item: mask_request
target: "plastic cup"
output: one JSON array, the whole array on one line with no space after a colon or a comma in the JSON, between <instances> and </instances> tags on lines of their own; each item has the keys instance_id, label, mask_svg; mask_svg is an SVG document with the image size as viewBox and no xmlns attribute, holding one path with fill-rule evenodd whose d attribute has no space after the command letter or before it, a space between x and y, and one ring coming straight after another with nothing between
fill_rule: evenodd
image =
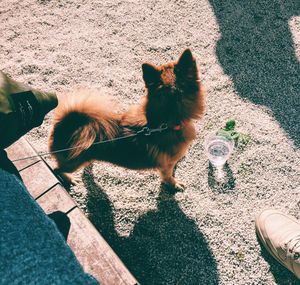
<instances>
[{"instance_id":1,"label":"plastic cup","mask_svg":"<svg viewBox=\"0 0 300 285\"><path fill-rule=\"evenodd\" d=\"M210 135L205 139L204 144L205 150L208 158L212 165L216 167L217 168L222 168L230 156L234 148L234 141L225 137L217 135Z\"/></svg>"}]
</instances>

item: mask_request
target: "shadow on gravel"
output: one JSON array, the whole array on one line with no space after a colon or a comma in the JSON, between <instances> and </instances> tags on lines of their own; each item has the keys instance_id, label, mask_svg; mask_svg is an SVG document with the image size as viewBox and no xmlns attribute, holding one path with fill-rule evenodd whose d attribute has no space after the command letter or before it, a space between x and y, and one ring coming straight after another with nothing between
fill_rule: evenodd
<instances>
[{"instance_id":1,"label":"shadow on gravel","mask_svg":"<svg viewBox=\"0 0 300 285\"><path fill-rule=\"evenodd\" d=\"M257 238L259 245L260 243L261 249L261 254L264 259L270 264L270 270L272 273L277 284L280 285L299 285L299 279L296 278L292 273L273 258L264 247L260 241L258 237Z\"/></svg>"},{"instance_id":2,"label":"shadow on gravel","mask_svg":"<svg viewBox=\"0 0 300 285\"><path fill-rule=\"evenodd\" d=\"M228 163L226 162L223 168L222 173L223 173L223 177L221 180L217 178L217 172L215 168L213 167L211 163L209 163L208 168L208 184L211 189L215 190L220 193L228 193L232 191L235 187L235 179L233 175L233 173Z\"/></svg>"},{"instance_id":3,"label":"shadow on gravel","mask_svg":"<svg viewBox=\"0 0 300 285\"><path fill-rule=\"evenodd\" d=\"M293 141L296 147L300 148L300 63L296 56L292 34L289 25L289 21L294 16L300 15L300 2L293 0L282 1L278 0L246 1L234 0L230 1L216 0L209 0L212 6L217 19L221 35L221 39L217 42L217 55L224 72L231 77L239 96L257 104L266 106L270 109L274 117Z\"/></svg>"},{"instance_id":4,"label":"shadow on gravel","mask_svg":"<svg viewBox=\"0 0 300 285\"><path fill-rule=\"evenodd\" d=\"M300 15L300 2L292 0L283 1L277 0L247 1L234 0L230 1L214 0L209 0L214 11L220 29L221 37L217 44L216 52L220 63L225 73L231 77L239 96L256 104L263 105L270 109L274 117L294 142L296 148L300 148L300 63L296 56L292 34L288 23L292 17ZM287 285L292 284L299 284L299 280L272 258L263 248L262 255L269 264L277 284Z\"/></svg>"},{"instance_id":5,"label":"shadow on gravel","mask_svg":"<svg viewBox=\"0 0 300 285\"><path fill-rule=\"evenodd\" d=\"M173 284L187 285L196 284L217 285L219 280L216 262L210 250L205 237L199 230L195 222L184 214L178 205L174 197L175 193L162 185L157 200L157 210L152 210L139 217L132 231L128 237L120 237L115 230L113 212L113 206L106 195L104 190L95 183L91 167L86 167L82 178L88 191L87 210L89 214L89 218L103 236L116 252L132 273L142 285L154 284L158 285L162 284L166 285Z\"/></svg>"}]
</instances>

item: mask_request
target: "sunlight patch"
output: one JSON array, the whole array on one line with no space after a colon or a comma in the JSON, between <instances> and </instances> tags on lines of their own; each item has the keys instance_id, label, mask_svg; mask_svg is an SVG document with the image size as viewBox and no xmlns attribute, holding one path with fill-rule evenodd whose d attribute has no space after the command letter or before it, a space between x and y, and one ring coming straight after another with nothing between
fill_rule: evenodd
<instances>
[{"instance_id":1,"label":"sunlight patch","mask_svg":"<svg viewBox=\"0 0 300 285\"><path fill-rule=\"evenodd\" d=\"M291 31L294 44L295 52L295 54L298 60L300 61L300 16L293 16L289 21L289 27Z\"/></svg>"}]
</instances>

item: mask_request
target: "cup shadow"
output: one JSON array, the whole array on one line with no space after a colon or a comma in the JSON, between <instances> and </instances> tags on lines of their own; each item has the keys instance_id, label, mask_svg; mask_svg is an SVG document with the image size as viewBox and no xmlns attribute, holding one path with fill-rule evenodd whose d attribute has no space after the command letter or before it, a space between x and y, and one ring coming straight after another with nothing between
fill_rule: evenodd
<instances>
[{"instance_id":1,"label":"cup shadow","mask_svg":"<svg viewBox=\"0 0 300 285\"><path fill-rule=\"evenodd\" d=\"M199 230L196 224L192 219L188 218L180 208L175 198L175 192L162 184L160 188L160 192L157 198L157 209L149 211L145 214L140 216L128 237L120 237L115 230L113 215L113 206L105 192L94 180L91 166L84 169L82 178L88 191L87 204L87 210L91 221L119 256L139 282L144 285L151 284L155 285L184 284L188 285L199 284L215 285L219 283L219 279L216 261L210 249L205 237Z\"/></svg>"},{"instance_id":2,"label":"cup shadow","mask_svg":"<svg viewBox=\"0 0 300 285\"><path fill-rule=\"evenodd\" d=\"M217 176L217 171L213 165L209 162L208 169L208 184L210 188L220 193L227 193L235 188L235 179L233 175L233 173L228 163L226 162L223 167L222 171L223 175L222 179L218 179Z\"/></svg>"},{"instance_id":3,"label":"cup shadow","mask_svg":"<svg viewBox=\"0 0 300 285\"><path fill-rule=\"evenodd\" d=\"M247 99L256 104L263 105L270 109L274 117L293 141L296 147L300 148L300 102L299 98L300 82L300 63L296 56L293 39L289 24L289 20L294 16L300 15L300 8L299 1L290 0L284 1L277 0L247 1L231 0L233 1L209 0L216 16L220 31L221 37L217 44L216 52L220 63L225 73L231 77L240 97Z\"/></svg>"}]
</instances>

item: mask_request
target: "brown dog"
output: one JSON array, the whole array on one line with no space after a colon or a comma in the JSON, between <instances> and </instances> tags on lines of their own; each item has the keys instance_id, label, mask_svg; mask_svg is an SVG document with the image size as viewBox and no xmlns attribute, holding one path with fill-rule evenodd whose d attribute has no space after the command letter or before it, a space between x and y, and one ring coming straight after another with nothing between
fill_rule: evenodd
<instances>
[{"instance_id":1,"label":"brown dog","mask_svg":"<svg viewBox=\"0 0 300 285\"><path fill-rule=\"evenodd\" d=\"M54 153L58 166L58 171L72 183L71 177L67 173L73 172L81 166L95 160L105 161L133 169L149 169L154 168L159 170L162 181L176 188L183 188L182 184L173 177L173 170L175 165L185 154L189 146L196 136L196 132L192 120L201 118L204 112L205 100L205 93L199 80L196 62L190 50L186 49L180 57L178 61L159 66L146 63L142 64L143 76L147 90L147 94L140 104L131 107L128 111L121 113L115 112L115 107L101 96L89 91L81 91L59 99L59 104L54 117L54 125L49 142L50 151L54 152L61 149L72 148L71 150ZM134 135L145 127L153 129L162 127L162 132L155 132L148 136L144 134ZM127 138L104 143L98 143L105 140L110 140L128 135Z\"/></svg>"}]
</instances>

